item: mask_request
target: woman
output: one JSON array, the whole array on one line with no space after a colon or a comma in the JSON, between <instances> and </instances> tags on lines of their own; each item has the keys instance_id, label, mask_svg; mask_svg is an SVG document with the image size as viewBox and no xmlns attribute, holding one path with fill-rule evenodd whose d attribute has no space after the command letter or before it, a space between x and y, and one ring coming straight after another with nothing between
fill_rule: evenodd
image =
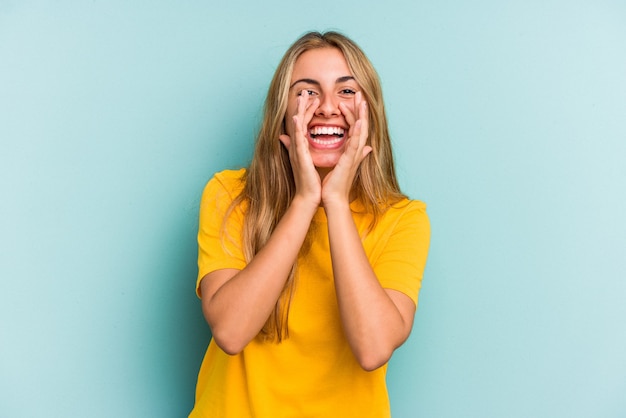
<instances>
[{"instance_id":1,"label":"woman","mask_svg":"<svg viewBox=\"0 0 626 418\"><path fill-rule=\"evenodd\" d=\"M270 86L253 160L247 170L218 172L205 188L200 209L198 294L213 336L199 373L193 417L383 417L391 415L385 382L386 364L395 349L409 337L428 249L430 231L424 203L409 200L398 190L380 84L374 68L358 46L340 33L307 33L290 47L279 65Z\"/></svg>"}]
</instances>

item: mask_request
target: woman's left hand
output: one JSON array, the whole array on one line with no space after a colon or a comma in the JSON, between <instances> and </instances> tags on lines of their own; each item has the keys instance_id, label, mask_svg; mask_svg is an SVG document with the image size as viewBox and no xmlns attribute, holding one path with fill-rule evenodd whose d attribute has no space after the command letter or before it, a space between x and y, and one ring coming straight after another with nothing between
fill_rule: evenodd
<instances>
[{"instance_id":1,"label":"woman's left hand","mask_svg":"<svg viewBox=\"0 0 626 418\"><path fill-rule=\"evenodd\" d=\"M363 160L372 150L370 146L366 144L369 132L368 127L368 116L367 103L363 98L361 92L357 92L355 96L354 105L354 111L348 107L344 102L339 105L341 111L350 127L348 131L348 139L346 142L344 151L337 164L333 169L324 179L322 186L322 200L325 206L335 203L349 203L352 186L358 167Z\"/></svg>"}]
</instances>

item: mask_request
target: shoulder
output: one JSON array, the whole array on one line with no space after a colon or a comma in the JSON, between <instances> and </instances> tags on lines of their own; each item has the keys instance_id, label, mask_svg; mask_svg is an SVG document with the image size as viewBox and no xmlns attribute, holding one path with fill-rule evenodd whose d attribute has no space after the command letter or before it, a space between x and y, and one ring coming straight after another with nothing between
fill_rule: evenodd
<instances>
[{"instance_id":1,"label":"shoulder","mask_svg":"<svg viewBox=\"0 0 626 418\"><path fill-rule=\"evenodd\" d=\"M422 201L405 198L389 205L385 211L379 218L372 229L370 234L375 240L380 239L385 239L393 235L402 234L418 234L427 238L430 234L430 224L428 215L426 211L426 204Z\"/></svg>"},{"instance_id":2,"label":"shoulder","mask_svg":"<svg viewBox=\"0 0 626 418\"><path fill-rule=\"evenodd\" d=\"M418 221L424 221L428 222L428 216L426 210L427 205L423 201L406 199L406 198L391 205L389 209L384 213L384 218L409 220Z\"/></svg>"},{"instance_id":3,"label":"shoulder","mask_svg":"<svg viewBox=\"0 0 626 418\"><path fill-rule=\"evenodd\" d=\"M211 179L206 184L204 189L203 198L211 196L222 195L224 194L228 196L232 199L238 195L239 195L245 183L245 176L246 170L242 168L238 170L226 170L215 173Z\"/></svg>"},{"instance_id":4,"label":"shoulder","mask_svg":"<svg viewBox=\"0 0 626 418\"><path fill-rule=\"evenodd\" d=\"M201 210L205 208L219 208L223 209L227 208L230 204L242 191L245 183L245 169L237 170L226 170L216 173L206 184L203 191L201 201Z\"/></svg>"},{"instance_id":5,"label":"shoulder","mask_svg":"<svg viewBox=\"0 0 626 418\"><path fill-rule=\"evenodd\" d=\"M229 190L233 190L240 191L243 187L245 179L246 169L242 168L237 170L225 170L215 173L212 177L207 184L207 188L209 185L219 187Z\"/></svg>"},{"instance_id":6,"label":"shoulder","mask_svg":"<svg viewBox=\"0 0 626 418\"><path fill-rule=\"evenodd\" d=\"M427 205L423 202L418 200L403 199L392 204L382 216L375 227L383 236L401 234L418 235L424 237L430 237L430 221L426 209Z\"/></svg>"}]
</instances>

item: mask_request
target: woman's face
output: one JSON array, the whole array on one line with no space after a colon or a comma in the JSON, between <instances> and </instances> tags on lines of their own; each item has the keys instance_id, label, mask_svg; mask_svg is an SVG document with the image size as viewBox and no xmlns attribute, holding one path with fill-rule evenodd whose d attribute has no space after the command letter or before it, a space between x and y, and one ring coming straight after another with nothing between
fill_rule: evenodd
<instances>
[{"instance_id":1,"label":"woman's face","mask_svg":"<svg viewBox=\"0 0 626 418\"><path fill-rule=\"evenodd\" d=\"M341 51L335 48L326 47L306 51L295 61L288 96L288 103L285 117L287 134L292 142L295 137L295 129L292 117L297 114L298 104L298 97L304 93L309 95L308 99L311 103L315 98L319 99L319 106L315 109L311 119L308 123L306 137L313 162L318 169L331 168L335 166L344 150L350 127L344 112L355 114L355 94L361 89L353 76ZM344 103L345 107L340 108L340 103ZM349 120L354 121L354 117L348 117Z\"/></svg>"}]
</instances>

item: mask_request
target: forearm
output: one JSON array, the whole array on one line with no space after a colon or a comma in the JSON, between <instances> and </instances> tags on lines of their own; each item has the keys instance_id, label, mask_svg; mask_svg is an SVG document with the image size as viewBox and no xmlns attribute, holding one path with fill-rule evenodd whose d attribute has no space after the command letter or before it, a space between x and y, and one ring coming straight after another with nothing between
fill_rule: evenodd
<instances>
[{"instance_id":1,"label":"forearm","mask_svg":"<svg viewBox=\"0 0 626 418\"><path fill-rule=\"evenodd\" d=\"M331 255L336 291L343 328L352 350L362 367L368 371L379 367L387 362L395 349L407 338L412 322L405 319L389 294L379 283L363 248L360 237L347 204L340 204L326 208L328 223Z\"/></svg>"},{"instance_id":2,"label":"forearm","mask_svg":"<svg viewBox=\"0 0 626 418\"><path fill-rule=\"evenodd\" d=\"M294 200L278 224L265 246L260 250L243 270L235 272L233 276L215 284L207 282L208 294L206 298L203 287L203 311L212 330L213 336L220 347L232 354L239 352L256 336L265 324L279 297L305 238L316 207L305 203L298 199ZM211 289L211 285L220 287Z\"/></svg>"}]
</instances>

